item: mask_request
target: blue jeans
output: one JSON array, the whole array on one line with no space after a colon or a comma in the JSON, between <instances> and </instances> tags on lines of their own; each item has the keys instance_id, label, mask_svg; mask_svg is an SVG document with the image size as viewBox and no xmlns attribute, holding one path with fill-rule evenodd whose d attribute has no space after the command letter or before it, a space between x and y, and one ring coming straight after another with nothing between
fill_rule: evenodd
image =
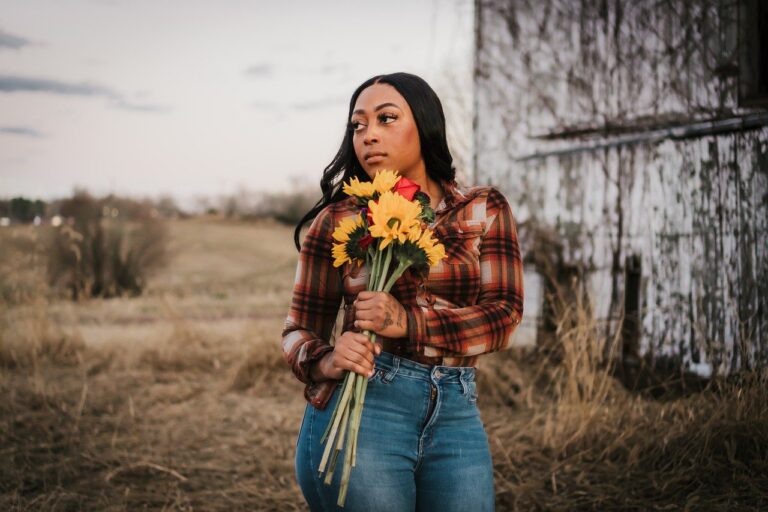
<instances>
[{"instance_id":1,"label":"blue jeans","mask_svg":"<svg viewBox=\"0 0 768 512\"><path fill-rule=\"evenodd\" d=\"M342 470L344 451L339 454L331 485L324 485L325 474L319 477L318 470L324 447L320 441L341 393L339 386L324 411L307 404L296 444L296 478L311 511L379 512L438 511L493 511L495 504L493 468L487 437L476 403L477 393L474 367L427 366L383 351L375 360L375 373L369 379L358 438L356 467L352 468L344 509L336 505Z\"/></svg>"}]
</instances>

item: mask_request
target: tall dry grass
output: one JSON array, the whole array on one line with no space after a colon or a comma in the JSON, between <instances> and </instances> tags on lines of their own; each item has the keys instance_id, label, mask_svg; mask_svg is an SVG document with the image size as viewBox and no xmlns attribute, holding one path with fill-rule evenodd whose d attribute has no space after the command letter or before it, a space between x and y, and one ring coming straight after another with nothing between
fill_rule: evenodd
<instances>
[{"instance_id":1,"label":"tall dry grass","mask_svg":"<svg viewBox=\"0 0 768 512\"><path fill-rule=\"evenodd\" d=\"M0 307L8 308L14 305L31 304L44 300L47 295L48 289L45 273L45 241L40 228L32 225L23 225L0 229Z\"/></svg>"},{"instance_id":2,"label":"tall dry grass","mask_svg":"<svg viewBox=\"0 0 768 512\"><path fill-rule=\"evenodd\" d=\"M173 222L173 242L185 249L172 268L157 279L147 297L61 301L49 294L45 280L45 249L41 246L33 281L42 283L39 292L26 294L28 280L4 281L11 299L0 308L0 510L301 510L301 499L292 474L292 434L302 409L301 387L264 347L280 353L275 337L282 325L281 313L293 271L282 253L293 255L288 229L257 225ZM28 263L21 249L11 258L0 255L11 277ZM15 227L0 233L0 238L27 228ZM269 242L272 238L286 241L284 249Z\"/></svg>"},{"instance_id":3,"label":"tall dry grass","mask_svg":"<svg viewBox=\"0 0 768 512\"><path fill-rule=\"evenodd\" d=\"M58 338L48 331L53 319L43 307L34 314L27 311L26 321L2 324L1 338L38 348L20 353L4 342L0 347L0 488L0 510L301 510L301 499L292 474L293 437L301 409L301 389L267 351L260 353L252 349L253 340L263 340L263 332L279 332L279 322L253 323L235 338L200 327L179 316L170 319L174 326L166 337L133 347L82 345L77 337Z\"/></svg>"},{"instance_id":4,"label":"tall dry grass","mask_svg":"<svg viewBox=\"0 0 768 512\"><path fill-rule=\"evenodd\" d=\"M768 503L768 373L764 371L714 379L703 391L655 399L649 395L626 389L615 376L613 351L620 343L606 337L606 327L595 320L587 302L578 293L570 303L560 302L558 310L557 347L553 350L501 355L486 369L484 377L505 373L504 368L509 366L517 387L509 389L518 398L504 413L493 409L486 425L493 445L499 508L507 510L764 510ZM513 359L514 365L505 365L505 359Z\"/></svg>"},{"instance_id":5,"label":"tall dry grass","mask_svg":"<svg viewBox=\"0 0 768 512\"><path fill-rule=\"evenodd\" d=\"M36 298L20 290L10 293L29 298L0 308L0 510L306 510L293 473L294 445L304 407L301 384L290 373L279 350L279 338L296 260L287 227L179 221L171 233L183 249L148 297L72 302ZM555 345L531 351L511 350L484 356L478 372L479 406L488 433L494 464L498 510L764 510L768 505L768 403L765 371L714 380L703 391L657 398L625 389L615 377L610 355L613 345L583 299L574 294L559 303ZM271 267L254 269L256 259Z\"/></svg>"}]
</instances>

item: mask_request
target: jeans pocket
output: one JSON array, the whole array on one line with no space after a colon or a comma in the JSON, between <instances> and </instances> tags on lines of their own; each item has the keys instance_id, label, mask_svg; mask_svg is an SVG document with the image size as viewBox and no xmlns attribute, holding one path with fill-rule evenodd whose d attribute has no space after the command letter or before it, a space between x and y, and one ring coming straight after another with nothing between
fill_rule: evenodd
<instances>
[{"instance_id":1,"label":"jeans pocket","mask_svg":"<svg viewBox=\"0 0 768 512\"><path fill-rule=\"evenodd\" d=\"M383 379L387 372L387 369L376 365L374 365L374 374L368 378L369 385L373 383L387 383Z\"/></svg>"},{"instance_id":2,"label":"jeans pocket","mask_svg":"<svg viewBox=\"0 0 768 512\"><path fill-rule=\"evenodd\" d=\"M368 379L368 385L375 383L388 384L392 381L392 370L383 366L379 366L378 364L373 364L373 374Z\"/></svg>"}]
</instances>

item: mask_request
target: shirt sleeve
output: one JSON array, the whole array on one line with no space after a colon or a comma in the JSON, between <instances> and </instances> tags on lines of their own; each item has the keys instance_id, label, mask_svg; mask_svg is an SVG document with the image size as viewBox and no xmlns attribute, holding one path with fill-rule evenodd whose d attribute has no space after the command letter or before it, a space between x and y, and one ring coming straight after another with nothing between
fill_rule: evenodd
<instances>
[{"instance_id":1,"label":"shirt sleeve","mask_svg":"<svg viewBox=\"0 0 768 512\"><path fill-rule=\"evenodd\" d=\"M322 410L338 382L333 380L318 382L313 382L309 375L310 365L321 358L328 352L333 350L333 346L329 343L342 297L342 290L340 274L333 266L332 247L333 218L326 208L313 220L303 242L297 266L291 304L282 333L282 351L284 358L297 378L306 385L304 394L306 400Z\"/></svg>"},{"instance_id":2,"label":"shirt sleeve","mask_svg":"<svg viewBox=\"0 0 768 512\"><path fill-rule=\"evenodd\" d=\"M505 197L493 187L488 193L486 203L486 220L490 223L480 245L480 257L481 288L477 303L468 307L437 309L416 305L406 306L408 321L408 335L417 352L427 355L449 354L459 356L472 356L502 350L509 346L511 336L523 317L523 269L516 228L510 207Z\"/></svg>"}]
</instances>

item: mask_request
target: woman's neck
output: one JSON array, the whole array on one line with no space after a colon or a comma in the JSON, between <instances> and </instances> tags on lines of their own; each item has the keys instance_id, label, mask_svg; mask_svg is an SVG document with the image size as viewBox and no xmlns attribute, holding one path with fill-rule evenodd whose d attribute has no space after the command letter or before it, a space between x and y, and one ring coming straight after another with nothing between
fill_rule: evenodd
<instances>
[{"instance_id":1,"label":"woman's neck","mask_svg":"<svg viewBox=\"0 0 768 512\"><path fill-rule=\"evenodd\" d=\"M428 178L427 179L427 186L422 188L429 195L430 199L430 205L433 210L437 210L437 208L444 196L444 192L441 185L437 182Z\"/></svg>"},{"instance_id":2,"label":"woman's neck","mask_svg":"<svg viewBox=\"0 0 768 512\"><path fill-rule=\"evenodd\" d=\"M430 198L431 207L436 210L444 195L444 192L440 183L432 179L424 171L418 175L413 177L407 176L407 178L420 186L420 190L428 195Z\"/></svg>"}]
</instances>

